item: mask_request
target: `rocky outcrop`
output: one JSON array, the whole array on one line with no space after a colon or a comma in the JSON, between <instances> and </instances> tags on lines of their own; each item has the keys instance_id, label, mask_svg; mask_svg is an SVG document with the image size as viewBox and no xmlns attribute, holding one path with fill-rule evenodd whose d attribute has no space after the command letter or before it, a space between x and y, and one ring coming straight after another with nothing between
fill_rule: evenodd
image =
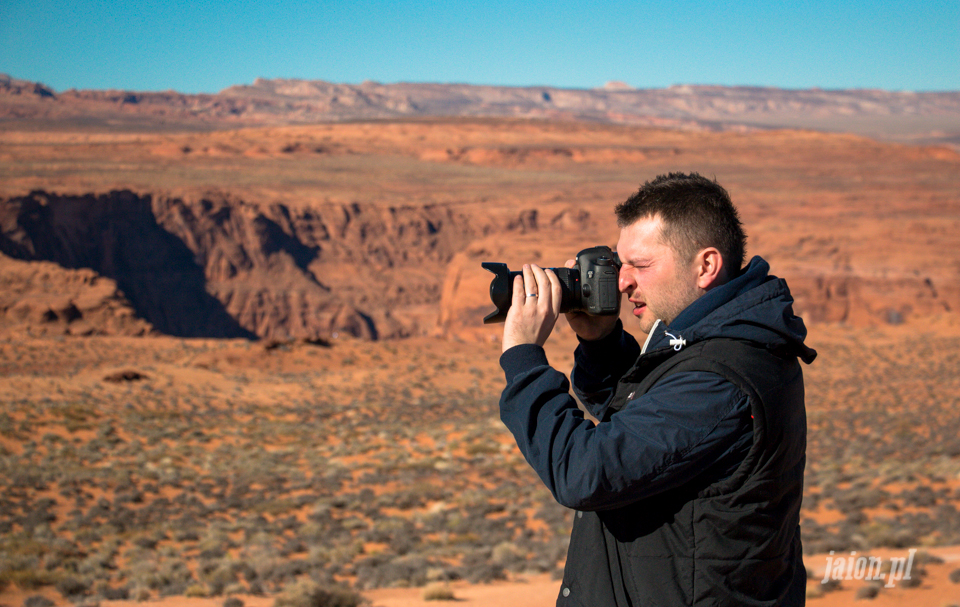
<instances>
[{"instance_id":1,"label":"rocky outcrop","mask_svg":"<svg viewBox=\"0 0 960 607\"><path fill-rule=\"evenodd\" d=\"M4 74L0 74L0 94L7 96L18 96L42 98L55 98L56 96L53 90L39 83L22 80L14 79Z\"/></svg>"},{"instance_id":2,"label":"rocky outcrop","mask_svg":"<svg viewBox=\"0 0 960 607\"><path fill-rule=\"evenodd\" d=\"M156 333L151 324L138 316L136 311L114 281L86 268L67 269L48 261L22 261L0 253L0 327L7 333L35 336L75 335L121 335L138 336Z\"/></svg>"},{"instance_id":3,"label":"rocky outcrop","mask_svg":"<svg viewBox=\"0 0 960 607\"><path fill-rule=\"evenodd\" d=\"M116 283L138 316L163 333L182 336L308 338L347 334L370 339L426 333L434 329L443 275L438 270L466 243L473 224L446 207L383 207L373 204L326 205L314 208L291 208L282 204L259 205L216 193L195 200L118 190L103 195L63 196L39 191L0 202L0 250L8 257L26 261L46 260L68 269L86 268ZM434 302L433 312L417 311L424 302Z\"/></svg>"},{"instance_id":4,"label":"rocky outcrop","mask_svg":"<svg viewBox=\"0 0 960 607\"><path fill-rule=\"evenodd\" d=\"M637 89L618 83L595 89L571 89L552 87L509 87L432 83L381 83L368 81L357 85L294 79L257 79L253 84L232 86L216 94L182 94L175 91L139 92L120 90L69 90L56 93L45 86L0 74L0 119L57 120L83 119L84 123L121 124L270 125L377 119L440 117L496 117L575 120L716 131L777 128L796 128L851 132L881 139L958 145L960 141L960 93L865 90L780 89L769 87L735 87L680 85L657 89Z\"/></svg>"},{"instance_id":5,"label":"rocky outcrop","mask_svg":"<svg viewBox=\"0 0 960 607\"><path fill-rule=\"evenodd\" d=\"M245 329L226 313L221 304L205 290L206 281L201 267L196 264L193 253L181 240L158 225L150 196L141 197L130 192L117 192L101 196L62 197L35 191L27 196L5 201L0 219L0 247L5 255L24 260L47 260L69 269L88 268L116 282L140 317L151 323L161 332L183 336L252 336L251 332Z\"/></svg>"},{"instance_id":6,"label":"rocky outcrop","mask_svg":"<svg viewBox=\"0 0 960 607\"><path fill-rule=\"evenodd\" d=\"M960 297L960 287L953 282L941 283L939 288L931 277L920 274L881 278L838 273L828 274L791 273L790 285L796 301L796 309L805 319L816 322L841 323L857 326L896 325L906 322L912 318L933 318L951 315L955 310Z\"/></svg>"}]
</instances>

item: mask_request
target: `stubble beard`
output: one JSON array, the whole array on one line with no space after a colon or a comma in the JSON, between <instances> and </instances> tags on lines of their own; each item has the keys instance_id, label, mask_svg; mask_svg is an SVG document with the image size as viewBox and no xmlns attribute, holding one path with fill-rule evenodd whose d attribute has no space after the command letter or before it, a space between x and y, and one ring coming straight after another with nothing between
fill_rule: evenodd
<instances>
[{"instance_id":1,"label":"stubble beard","mask_svg":"<svg viewBox=\"0 0 960 607\"><path fill-rule=\"evenodd\" d=\"M654 307L647 301L647 311L651 315L646 318L640 318L640 330L645 333L649 333L658 319L668 326L683 310L703 295L702 291L695 286L681 280L676 280L663 295Z\"/></svg>"}]
</instances>

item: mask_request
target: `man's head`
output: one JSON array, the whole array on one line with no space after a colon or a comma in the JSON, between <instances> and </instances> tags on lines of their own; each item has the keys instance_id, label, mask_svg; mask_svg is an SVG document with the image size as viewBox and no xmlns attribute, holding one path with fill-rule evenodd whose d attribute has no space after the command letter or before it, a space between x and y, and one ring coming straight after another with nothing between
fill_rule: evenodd
<instances>
[{"instance_id":1,"label":"man's head","mask_svg":"<svg viewBox=\"0 0 960 607\"><path fill-rule=\"evenodd\" d=\"M707 247L715 247L721 254L724 264L730 276L737 276L744 262L746 237L741 224L738 213L725 189L715 181L709 180L697 174L670 173L646 182L639 190L615 209L619 227L623 228L642 218L659 216L663 221L663 237L678 255L682 263L689 263L698 251Z\"/></svg>"},{"instance_id":2,"label":"man's head","mask_svg":"<svg viewBox=\"0 0 960 607\"><path fill-rule=\"evenodd\" d=\"M670 173L646 183L630 198L615 209L621 231L618 253L623 265L620 274L620 290L628 295L643 331L649 331L657 318L669 323L684 309L708 290L738 275L744 260L746 239L738 214L727 193L720 185L697 174Z\"/></svg>"}]
</instances>

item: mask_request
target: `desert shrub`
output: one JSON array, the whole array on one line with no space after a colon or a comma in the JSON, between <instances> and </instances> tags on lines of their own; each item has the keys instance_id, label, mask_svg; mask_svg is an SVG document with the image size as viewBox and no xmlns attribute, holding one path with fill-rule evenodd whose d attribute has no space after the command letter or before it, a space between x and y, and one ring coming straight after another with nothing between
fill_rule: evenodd
<instances>
[{"instance_id":1,"label":"desert shrub","mask_svg":"<svg viewBox=\"0 0 960 607\"><path fill-rule=\"evenodd\" d=\"M367 529L369 525L364 519L354 516L347 516L340 520L340 525L345 529L351 531L358 531Z\"/></svg>"},{"instance_id":2,"label":"desert shrub","mask_svg":"<svg viewBox=\"0 0 960 607\"><path fill-rule=\"evenodd\" d=\"M309 552L308 560L313 563L320 565L326 565L333 569L339 569L352 561L358 556L363 553L363 545L359 542L351 542L349 543L332 543L329 545L321 545L312 547Z\"/></svg>"},{"instance_id":3,"label":"desert shrub","mask_svg":"<svg viewBox=\"0 0 960 607\"><path fill-rule=\"evenodd\" d=\"M186 588L184 592L184 596L192 598L204 598L208 596L206 588L201 584L192 584Z\"/></svg>"},{"instance_id":4,"label":"desert shrub","mask_svg":"<svg viewBox=\"0 0 960 607\"><path fill-rule=\"evenodd\" d=\"M835 539L832 533L824 526L820 525L811 519L804 519L801 525L802 541L804 553L811 554L824 553L830 550L842 550L847 548Z\"/></svg>"},{"instance_id":5,"label":"desert shrub","mask_svg":"<svg viewBox=\"0 0 960 607\"><path fill-rule=\"evenodd\" d=\"M332 516L333 507L331 503L324 501L318 501L308 515L308 520L318 523L325 523L331 520L333 515Z\"/></svg>"},{"instance_id":6,"label":"desert shrub","mask_svg":"<svg viewBox=\"0 0 960 607\"><path fill-rule=\"evenodd\" d=\"M292 531L296 532L302 525L298 519L294 516L289 516L276 519L274 523L277 529L281 531ZM294 506L299 507L306 504L301 504L297 503L297 500L290 499L289 502Z\"/></svg>"},{"instance_id":7,"label":"desert shrub","mask_svg":"<svg viewBox=\"0 0 960 607\"><path fill-rule=\"evenodd\" d=\"M553 572L557 566L557 561L542 555L538 555L525 562L524 569L529 572L542 573Z\"/></svg>"},{"instance_id":8,"label":"desert shrub","mask_svg":"<svg viewBox=\"0 0 960 607\"><path fill-rule=\"evenodd\" d=\"M430 584L424 588L422 595L423 601L452 601L457 600L453 591L447 584L435 583L434 584Z\"/></svg>"},{"instance_id":9,"label":"desert shrub","mask_svg":"<svg viewBox=\"0 0 960 607\"><path fill-rule=\"evenodd\" d=\"M277 567L281 560L272 545L265 543L253 543L243 551L242 556L247 564L253 571L252 577L247 577L248 581L252 579L263 581L268 580L272 578L274 569Z\"/></svg>"},{"instance_id":10,"label":"desert shrub","mask_svg":"<svg viewBox=\"0 0 960 607\"><path fill-rule=\"evenodd\" d=\"M157 544L159 543L158 540L152 537L139 537L133 540L134 545L148 550L156 548Z\"/></svg>"},{"instance_id":11,"label":"desert shrub","mask_svg":"<svg viewBox=\"0 0 960 607\"><path fill-rule=\"evenodd\" d=\"M269 572L265 572L261 574L261 578L267 581L273 582L277 586L284 584L312 570L312 565L306 561L301 559L294 559L292 560L283 560L277 561Z\"/></svg>"},{"instance_id":12,"label":"desert shrub","mask_svg":"<svg viewBox=\"0 0 960 607\"><path fill-rule=\"evenodd\" d=\"M323 586L309 580L302 580L286 587L282 593L275 600L274 607L357 607L362 604L363 598L352 590L339 586Z\"/></svg>"},{"instance_id":13,"label":"desert shrub","mask_svg":"<svg viewBox=\"0 0 960 607\"><path fill-rule=\"evenodd\" d=\"M192 573L183 561L178 559L157 560L154 554L138 548L128 551L128 555L132 554L131 561L127 568L127 575L135 586L157 591L163 596L169 596L183 594L187 587L195 581Z\"/></svg>"},{"instance_id":14,"label":"desert shrub","mask_svg":"<svg viewBox=\"0 0 960 607\"><path fill-rule=\"evenodd\" d=\"M848 510L845 512L846 516L845 522L851 525L860 525L866 523L868 520L867 516L860 510Z\"/></svg>"},{"instance_id":15,"label":"desert shrub","mask_svg":"<svg viewBox=\"0 0 960 607\"><path fill-rule=\"evenodd\" d=\"M166 597L183 595L192 584L189 579L187 580L174 580L159 586L158 593L160 597Z\"/></svg>"},{"instance_id":16,"label":"desert shrub","mask_svg":"<svg viewBox=\"0 0 960 607\"><path fill-rule=\"evenodd\" d=\"M101 534L97 532L94 528L85 523L81 522L81 523L75 536L76 540L82 544L88 545L100 542L102 538Z\"/></svg>"},{"instance_id":17,"label":"desert shrub","mask_svg":"<svg viewBox=\"0 0 960 607\"><path fill-rule=\"evenodd\" d=\"M216 525L209 528L196 547L202 552L208 552L209 556L205 558L219 558L223 556L227 550L237 547L235 543L230 537L228 531L219 525Z\"/></svg>"},{"instance_id":18,"label":"desert shrub","mask_svg":"<svg viewBox=\"0 0 960 607\"><path fill-rule=\"evenodd\" d=\"M249 582L257 579L258 574L255 568L246 561L238 561L233 564L233 569L236 574Z\"/></svg>"},{"instance_id":19,"label":"desert shrub","mask_svg":"<svg viewBox=\"0 0 960 607\"><path fill-rule=\"evenodd\" d=\"M227 585L234 583L237 579L237 574L230 562L224 562L220 563L201 563L200 567L199 576L200 580L206 584L206 596L218 596L222 594Z\"/></svg>"},{"instance_id":20,"label":"desert shrub","mask_svg":"<svg viewBox=\"0 0 960 607\"><path fill-rule=\"evenodd\" d=\"M224 602L222 607L244 607L244 602L240 599L236 597L228 597Z\"/></svg>"},{"instance_id":21,"label":"desert shrub","mask_svg":"<svg viewBox=\"0 0 960 607\"><path fill-rule=\"evenodd\" d=\"M391 550L399 555L406 554L414 550L421 541L420 534L413 522L405 519L394 517L384 517L374 520L372 527L364 532L360 536L364 541L389 544Z\"/></svg>"},{"instance_id":22,"label":"desert shrub","mask_svg":"<svg viewBox=\"0 0 960 607\"><path fill-rule=\"evenodd\" d=\"M918 565L933 564L940 564L944 563L944 559L925 550L921 550L916 553L915 561Z\"/></svg>"},{"instance_id":23,"label":"desert shrub","mask_svg":"<svg viewBox=\"0 0 960 607\"><path fill-rule=\"evenodd\" d=\"M921 485L912 490L904 490L900 495L906 506L931 507L936 505L938 501L937 496L931 488L923 485Z\"/></svg>"},{"instance_id":24,"label":"desert shrub","mask_svg":"<svg viewBox=\"0 0 960 607\"><path fill-rule=\"evenodd\" d=\"M226 551L223 547L215 546L216 547L207 548L200 551L198 555L200 559L205 560L214 560L222 558L226 555Z\"/></svg>"},{"instance_id":25,"label":"desert shrub","mask_svg":"<svg viewBox=\"0 0 960 607\"><path fill-rule=\"evenodd\" d=\"M875 598L879 595L882 586L878 584L867 584L858 588L855 594L855 600L871 600Z\"/></svg>"},{"instance_id":26,"label":"desert shrub","mask_svg":"<svg viewBox=\"0 0 960 607\"><path fill-rule=\"evenodd\" d=\"M460 576L472 583L485 583L493 581L506 579L506 574L503 567L491 561L491 549L487 548L482 548L467 552L463 556L460 567Z\"/></svg>"},{"instance_id":27,"label":"desert shrub","mask_svg":"<svg viewBox=\"0 0 960 607\"><path fill-rule=\"evenodd\" d=\"M868 545L874 547L881 547L904 548L917 544L917 536L913 530L907 527L882 519L878 519L868 524L861 529Z\"/></svg>"},{"instance_id":28,"label":"desert shrub","mask_svg":"<svg viewBox=\"0 0 960 607\"><path fill-rule=\"evenodd\" d=\"M375 555L363 559L356 564L357 586L365 589L381 587L402 586L422 586L428 582L427 572L437 565L422 556L412 555L393 557L386 555Z\"/></svg>"},{"instance_id":29,"label":"desert shrub","mask_svg":"<svg viewBox=\"0 0 960 607\"><path fill-rule=\"evenodd\" d=\"M507 578L506 574L502 566L491 563L483 563L475 567L471 568L463 573L462 577L472 583L488 583L494 581L503 580Z\"/></svg>"},{"instance_id":30,"label":"desert shrub","mask_svg":"<svg viewBox=\"0 0 960 607\"><path fill-rule=\"evenodd\" d=\"M26 440L26 435L19 431L17 421L6 412L0 412L0 435L9 438L17 440Z\"/></svg>"},{"instance_id":31,"label":"desert shrub","mask_svg":"<svg viewBox=\"0 0 960 607\"><path fill-rule=\"evenodd\" d=\"M178 542L194 542L199 541L200 538L198 533L194 530L190 529L185 529L174 534L174 539Z\"/></svg>"},{"instance_id":32,"label":"desert shrub","mask_svg":"<svg viewBox=\"0 0 960 607\"><path fill-rule=\"evenodd\" d=\"M5 583L14 583L19 587L26 590L34 590L41 587L52 585L56 580L55 575L48 571L36 568L23 568L25 569L7 570L0 571L0 582Z\"/></svg>"},{"instance_id":33,"label":"desert shrub","mask_svg":"<svg viewBox=\"0 0 960 607\"><path fill-rule=\"evenodd\" d=\"M63 597L68 598L87 594L91 588L92 584L89 580L71 575L65 575L56 582L55 586L58 591Z\"/></svg>"},{"instance_id":34,"label":"desert shrub","mask_svg":"<svg viewBox=\"0 0 960 607\"><path fill-rule=\"evenodd\" d=\"M98 577L102 577L109 571L116 568L114 560L117 553L115 546L103 545L99 550L88 555L77 563L77 572L84 575Z\"/></svg>"},{"instance_id":35,"label":"desert shrub","mask_svg":"<svg viewBox=\"0 0 960 607\"><path fill-rule=\"evenodd\" d=\"M526 563L526 555L521 551L517 545L511 542L501 542L494 547L491 552L491 561L495 564L507 569L513 569L521 565Z\"/></svg>"},{"instance_id":36,"label":"desert shrub","mask_svg":"<svg viewBox=\"0 0 960 607\"><path fill-rule=\"evenodd\" d=\"M46 498L39 500L31 505L29 512L22 517L18 521L26 533L32 534L37 527L56 521L56 515L49 510L57 505L54 499Z\"/></svg>"},{"instance_id":37,"label":"desert shrub","mask_svg":"<svg viewBox=\"0 0 960 607\"><path fill-rule=\"evenodd\" d=\"M96 595L105 600L115 601L120 600L128 600L130 597L130 592L128 588L124 587L120 587L116 588L112 587L108 584L98 584L93 588Z\"/></svg>"},{"instance_id":38,"label":"desert shrub","mask_svg":"<svg viewBox=\"0 0 960 607\"><path fill-rule=\"evenodd\" d=\"M129 598L135 601L139 602L143 602L152 599L152 594L149 588L142 586L134 586L130 592Z\"/></svg>"},{"instance_id":39,"label":"desert shrub","mask_svg":"<svg viewBox=\"0 0 960 607\"><path fill-rule=\"evenodd\" d=\"M55 607L55 603L51 600L41 595L34 595L25 599L23 603L23 607Z\"/></svg>"},{"instance_id":40,"label":"desert shrub","mask_svg":"<svg viewBox=\"0 0 960 607\"><path fill-rule=\"evenodd\" d=\"M466 454L470 457L496 454L500 452L499 443L482 441L472 442L466 445L465 450Z\"/></svg>"},{"instance_id":41,"label":"desert shrub","mask_svg":"<svg viewBox=\"0 0 960 607\"><path fill-rule=\"evenodd\" d=\"M301 540L295 537L285 540L279 549L279 553L281 557L287 557L293 554L302 553L307 551L307 548Z\"/></svg>"}]
</instances>

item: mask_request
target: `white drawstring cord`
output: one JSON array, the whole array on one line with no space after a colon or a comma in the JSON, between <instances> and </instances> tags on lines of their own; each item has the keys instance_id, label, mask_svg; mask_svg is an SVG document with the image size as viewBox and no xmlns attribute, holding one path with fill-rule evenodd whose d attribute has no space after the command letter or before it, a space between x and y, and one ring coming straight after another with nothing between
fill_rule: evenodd
<instances>
[{"instance_id":1,"label":"white drawstring cord","mask_svg":"<svg viewBox=\"0 0 960 607\"><path fill-rule=\"evenodd\" d=\"M675 351L679 351L682 347L686 345L687 341L681 337L683 336L675 336L671 333L664 331L665 335L671 338L669 345L673 346Z\"/></svg>"}]
</instances>

